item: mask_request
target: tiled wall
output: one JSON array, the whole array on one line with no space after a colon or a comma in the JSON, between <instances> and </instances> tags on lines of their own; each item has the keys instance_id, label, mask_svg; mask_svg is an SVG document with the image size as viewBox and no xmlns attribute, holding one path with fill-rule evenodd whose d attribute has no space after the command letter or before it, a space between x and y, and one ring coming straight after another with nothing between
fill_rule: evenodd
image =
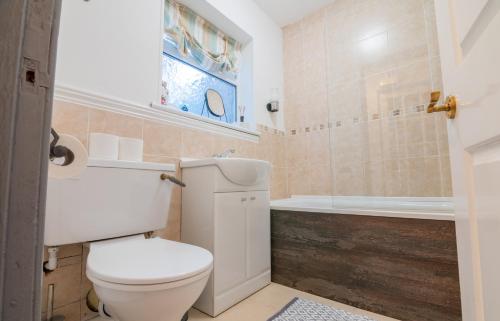
<instances>
[{"instance_id":1,"label":"tiled wall","mask_svg":"<svg viewBox=\"0 0 500 321\"><path fill-rule=\"evenodd\" d=\"M222 136L128 116L64 102L54 101L52 126L60 133L70 134L78 138L87 147L89 132L102 132L127 137L140 138L144 140L144 161L174 163L178 164L181 157L190 157L194 158L207 157L230 148L236 149L236 156L261 159L272 162L271 197L274 199L287 197L287 179L284 132L262 126L257 126L261 134L259 143L254 143ZM46 312L46 297L48 284L55 284L55 313L64 314L67 321L87 320L96 314L87 309L85 301L86 295L91 288L91 284L85 276L85 261L89 250L82 244L62 246L59 255L59 268L53 272L46 274L44 278L43 303L42 310ZM181 208L181 188L174 187L167 228L155 233L160 236L169 239L180 240ZM180 177L179 169L176 176Z\"/></svg>"},{"instance_id":2,"label":"tiled wall","mask_svg":"<svg viewBox=\"0 0 500 321\"><path fill-rule=\"evenodd\" d=\"M451 184L446 126L446 121L443 114L427 114L425 110L431 90L441 90L442 85L433 0L337 0L331 5L284 29L285 87L287 157L289 194L408 196L451 196Z\"/></svg>"}]
</instances>

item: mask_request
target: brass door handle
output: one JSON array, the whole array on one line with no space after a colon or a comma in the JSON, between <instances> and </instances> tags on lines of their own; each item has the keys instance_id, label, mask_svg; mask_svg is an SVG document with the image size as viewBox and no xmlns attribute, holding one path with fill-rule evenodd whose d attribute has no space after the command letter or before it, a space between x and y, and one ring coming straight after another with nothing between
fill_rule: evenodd
<instances>
[{"instance_id":1,"label":"brass door handle","mask_svg":"<svg viewBox=\"0 0 500 321\"><path fill-rule=\"evenodd\" d=\"M455 96L448 96L445 101L444 105L435 106L438 102L441 95L441 91L436 91L431 93L431 97L429 107L428 105L427 111L428 113L441 112L447 112L447 117L450 119L454 119L456 115L456 111L457 107L456 98Z\"/></svg>"}]
</instances>

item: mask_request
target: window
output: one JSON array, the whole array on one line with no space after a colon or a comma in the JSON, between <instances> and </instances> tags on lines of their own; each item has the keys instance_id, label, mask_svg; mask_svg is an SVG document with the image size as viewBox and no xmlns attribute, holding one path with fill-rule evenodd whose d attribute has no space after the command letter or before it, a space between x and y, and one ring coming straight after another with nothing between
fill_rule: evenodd
<instances>
[{"instance_id":1,"label":"window","mask_svg":"<svg viewBox=\"0 0 500 321\"><path fill-rule=\"evenodd\" d=\"M236 85L205 71L170 54L164 52L163 60L162 80L165 82L168 93L167 104L174 106L184 111L230 123L236 122L237 90ZM211 114L205 104L205 94L208 89L216 90L221 96L224 103L225 111L225 116L219 117Z\"/></svg>"},{"instance_id":2,"label":"window","mask_svg":"<svg viewBox=\"0 0 500 321\"><path fill-rule=\"evenodd\" d=\"M237 121L237 81L241 51L241 44L221 31L214 25L187 7L178 3L174 0L165 0L163 47L162 82L162 104L166 104L187 112L232 124ZM215 97L217 106L221 99L225 108L216 108L211 110L208 106L207 91L211 89L209 97Z\"/></svg>"}]
</instances>

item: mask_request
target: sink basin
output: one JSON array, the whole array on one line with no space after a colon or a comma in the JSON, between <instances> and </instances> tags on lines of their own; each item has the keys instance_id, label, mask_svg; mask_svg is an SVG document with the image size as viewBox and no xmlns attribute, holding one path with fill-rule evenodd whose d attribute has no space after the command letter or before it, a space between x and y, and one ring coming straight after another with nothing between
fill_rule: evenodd
<instances>
[{"instance_id":1,"label":"sink basin","mask_svg":"<svg viewBox=\"0 0 500 321\"><path fill-rule=\"evenodd\" d=\"M200 167L209 166L217 166L225 178L235 184L246 186L255 185L268 178L270 170L270 166L269 162L260 160L240 158L205 158L207 159L187 160L181 161L180 166L182 168Z\"/></svg>"}]
</instances>

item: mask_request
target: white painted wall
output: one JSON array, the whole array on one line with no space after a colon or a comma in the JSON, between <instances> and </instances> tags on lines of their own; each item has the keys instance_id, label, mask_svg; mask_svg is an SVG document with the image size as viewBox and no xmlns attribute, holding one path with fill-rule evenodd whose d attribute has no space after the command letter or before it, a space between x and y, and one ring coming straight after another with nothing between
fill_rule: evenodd
<instances>
[{"instance_id":1,"label":"white painted wall","mask_svg":"<svg viewBox=\"0 0 500 321\"><path fill-rule=\"evenodd\" d=\"M162 29L162 0L144 1L128 0L85 1L68 0L63 2L56 73L56 84L86 92L114 98L147 107L152 102L158 103L159 99L160 66ZM246 78L251 71L252 84L248 95L243 95L245 104L253 105L253 117L257 123L280 129L284 129L283 108L277 113L269 113L265 106L270 98L271 88L279 88L280 95L283 96L282 33L280 27L275 23L251 0L204 0L210 10L219 12L237 27L234 34L245 34L251 36L251 42L247 43L243 55L245 61L251 60L251 70L247 65L242 68Z\"/></svg>"},{"instance_id":2,"label":"white painted wall","mask_svg":"<svg viewBox=\"0 0 500 321\"><path fill-rule=\"evenodd\" d=\"M254 104L255 117L257 122L275 128L284 129L283 82L283 63L282 30L253 0L205 0L252 37L253 60ZM280 97L280 111L276 113L270 113L266 110L266 106L271 94L271 88L279 88Z\"/></svg>"},{"instance_id":3,"label":"white painted wall","mask_svg":"<svg viewBox=\"0 0 500 321\"><path fill-rule=\"evenodd\" d=\"M62 2L61 22L58 46L56 72L56 84L71 87L83 91L119 99L146 106L150 104L153 100L157 101L160 70L162 7L162 0L139 2L135 0L111 0L99 1L67 0Z\"/></svg>"}]
</instances>

